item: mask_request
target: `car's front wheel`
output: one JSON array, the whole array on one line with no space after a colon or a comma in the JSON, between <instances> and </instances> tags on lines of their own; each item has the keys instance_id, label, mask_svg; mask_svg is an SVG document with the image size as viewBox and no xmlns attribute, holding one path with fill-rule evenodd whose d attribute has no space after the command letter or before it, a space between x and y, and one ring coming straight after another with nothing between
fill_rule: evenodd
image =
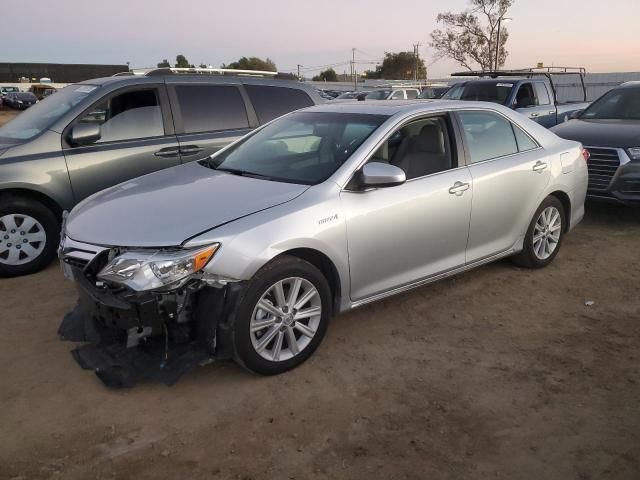
<instances>
[{"instance_id":1,"label":"car's front wheel","mask_svg":"<svg viewBox=\"0 0 640 480\"><path fill-rule=\"evenodd\" d=\"M315 266L297 257L284 256L273 261L255 275L247 287L236 316L233 333L234 357L237 362L253 372L265 375L271 375L281 373L298 366L311 356L320 343L326 331L331 314L331 293L327 280Z\"/></svg>"},{"instance_id":2,"label":"car's front wheel","mask_svg":"<svg viewBox=\"0 0 640 480\"><path fill-rule=\"evenodd\" d=\"M546 266L551 263L559 251L566 228L566 217L563 205L560 200L553 196L549 196L544 200L535 213L527 231L524 241L523 251L514 258L515 263L526 268L541 268Z\"/></svg>"},{"instance_id":3,"label":"car's front wheel","mask_svg":"<svg viewBox=\"0 0 640 480\"><path fill-rule=\"evenodd\" d=\"M10 277L34 273L46 267L55 256L59 240L59 224L53 212L45 206L30 199L3 196L0 200L0 277Z\"/></svg>"}]
</instances>

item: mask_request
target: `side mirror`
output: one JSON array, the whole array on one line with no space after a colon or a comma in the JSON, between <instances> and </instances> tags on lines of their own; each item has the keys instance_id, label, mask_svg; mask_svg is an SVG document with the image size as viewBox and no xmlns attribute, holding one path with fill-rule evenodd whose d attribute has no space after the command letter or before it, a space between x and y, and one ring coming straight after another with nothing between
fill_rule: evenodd
<instances>
[{"instance_id":1,"label":"side mirror","mask_svg":"<svg viewBox=\"0 0 640 480\"><path fill-rule=\"evenodd\" d=\"M584 111L584 109L580 109L573 112L569 115L569 119L575 119L579 117Z\"/></svg>"},{"instance_id":2,"label":"side mirror","mask_svg":"<svg viewBox=\"0 0 640 480\"><path fill-rule=\"evenodd\" d=\"M101 139L101 129L99 124L85 123L81 123L73 126L70 136L70 143L76 146L90 145Z\"/></svg>"},{"instance_id":3,"label":"side mirror","mask_svg":"<svg viewBox=\"0 0 640 480\"><path fill-rule=\"evenodd\" d=\"M360 183L361 187L378 188L390 187L400 185L406 182L406 175L404 171L398 167L390 164L378 162L370 162L363 167L360 173Z\"/></svg>"},{"instance_id":4,"label":"side mirror","mask_svg":"<svg viewBox=\"0 0 640 480\"><path fill-rule=\"evenodd\" d=\"M358 101L365 101L367 94L368 93L362 93L358 95L356 97Z\"/></svg>"}]
</instances>

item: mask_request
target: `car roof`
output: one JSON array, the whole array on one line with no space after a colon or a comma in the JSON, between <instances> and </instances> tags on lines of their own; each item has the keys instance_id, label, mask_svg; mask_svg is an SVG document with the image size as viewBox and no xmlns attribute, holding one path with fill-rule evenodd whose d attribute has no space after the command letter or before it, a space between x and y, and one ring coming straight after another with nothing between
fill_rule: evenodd
<instances>
[{"instance_id":1,"label":"car roof","mask_svg":"<svg viewBox=\"0 0 640 480\"><path fill-rule=\"evenodd\" d=\"M337 103L330 102L305 109L306 112L348 113L352 113L386 115L391 116L400 113L408 113L414 111L418 112L439 111L449 109L459 109L463 107L467 109L480 108L487 108L488 104L484 102L462 102L454 100L403 100L353 101L349 101Z\"/></svg>"}]
</instances>

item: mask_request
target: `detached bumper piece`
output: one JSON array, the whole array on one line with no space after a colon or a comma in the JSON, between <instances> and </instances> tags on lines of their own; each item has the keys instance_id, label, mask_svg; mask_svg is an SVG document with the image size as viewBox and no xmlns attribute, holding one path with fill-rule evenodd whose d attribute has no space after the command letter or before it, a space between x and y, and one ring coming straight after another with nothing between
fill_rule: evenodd
<instances>
[{"instance_id":1,"label":"detached bumper piece","mask_svg":"<svg viewBox=\"0 0 640 480\"><path fill-rule=\"evenodd\" d=\"M156 381L170 386L176 383L181 376L197 367L210 363L215 359L205 346L194 343L183 345L168 345L160 336L151 338L137 346L128 348L122 335L99 324L93 317L82 311L80 304L64 318L58 332L62 339L77 342L88 342L70 352L81 368L94 371L99 379L107 386L113 388L130 388L139 382Z\"/></svg>"},{"instance_id":2,"label":"detached bumper piece","mask_svg":"<svg viewBox=\"0 0 640 480\"><path fill-rule=\"evenodd\" d=\"M228 331L223 322L216 321L224 311L229 296L227 290L201 287L159 294L140 294L129 291L112 291L98 283L92 281L80 272L74 272L79 296L78 306L64 317L58 331L62 340L84 343L72 351L73 357L83 369L92 370L106 386L114 388L131 388L138 382L151 381L161 382L169 386L175 384L181 376L195 368L211 362L225 353L225 348L216 348L216 344Z\"/></svg>"}]
</instances>

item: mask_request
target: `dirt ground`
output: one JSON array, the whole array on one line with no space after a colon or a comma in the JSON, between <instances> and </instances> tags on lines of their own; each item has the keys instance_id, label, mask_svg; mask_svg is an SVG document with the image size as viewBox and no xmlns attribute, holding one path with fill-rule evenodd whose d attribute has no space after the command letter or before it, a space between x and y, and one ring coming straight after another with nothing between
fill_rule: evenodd
<instances>
[{"instance_id":1,"label":"dirt ground","mask_svg":"<svg viewBox=\"0 0 640 480\"><path fill-rule=\"evenodd\" d=\"M7 107L2 108L4 109L0 109L0 126L2 125L17 115L19 112L15 110L10 109Z\"/></svg>"},{"instance_id":2,"label":"dirt ground","mask_svg":"<svg viewBox=\"0 0 640 480\"><path fill-rule=\"evenodd\" d=\"M79 369L69 353L73 345L59 341L55 333L62 317L74 304L74 291L55 265L34 276L0 280L0 480L9 479L285 479L562 479L640 479L640 210L590 204L585 221L568 236L556 261L544 271L521 270L504 261L335 317L326 338L312 359L291 373L269 378L254 377L229 362L204 367L182 378L174 387L146 383L128 391L107 390L92 373Z\"/></svg>"}]
</instances>

